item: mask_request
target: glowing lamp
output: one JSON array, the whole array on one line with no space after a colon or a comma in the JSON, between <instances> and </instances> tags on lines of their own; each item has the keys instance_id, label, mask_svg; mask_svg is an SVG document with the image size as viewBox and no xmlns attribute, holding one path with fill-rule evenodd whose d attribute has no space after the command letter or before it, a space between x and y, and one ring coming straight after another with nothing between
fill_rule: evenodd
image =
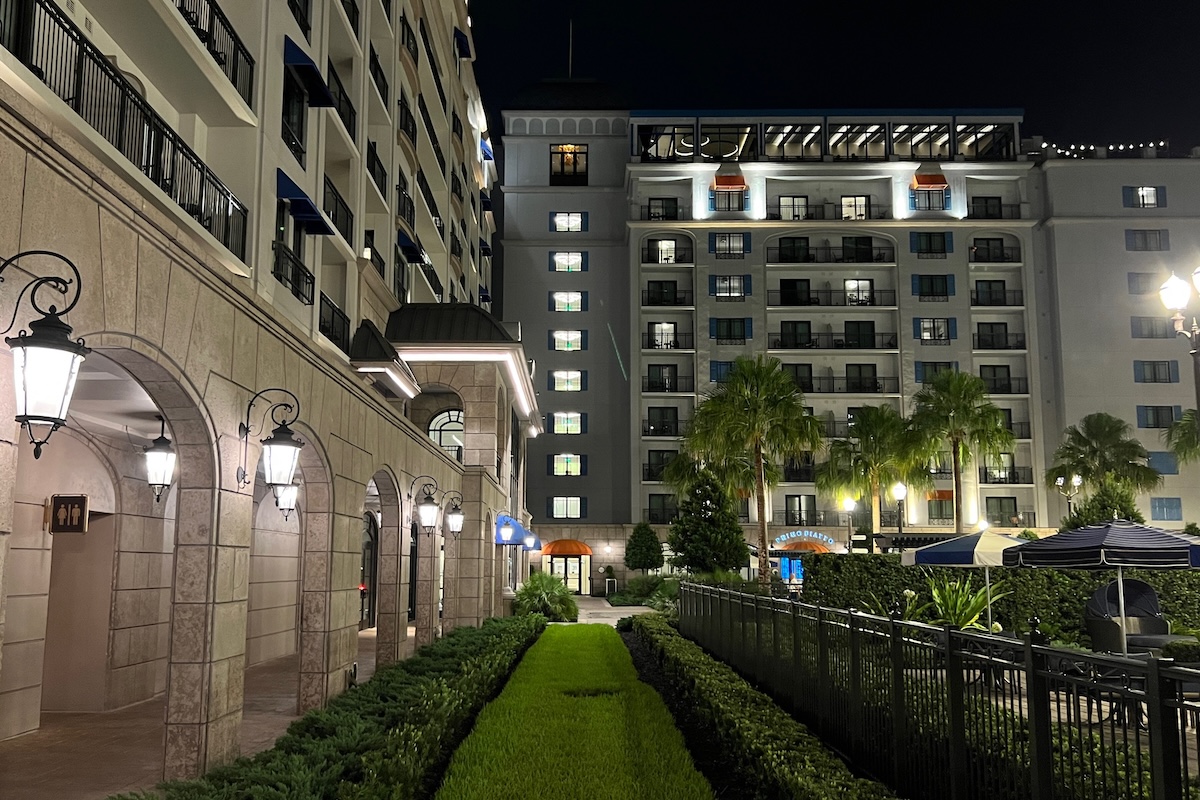
<instances>
[{"instance_id":1,"label":"glowing lamp","mask_svg":"<svg viewBox=\"0 0 1200 800\"><path fill-rule=\"evenodd\" d=\"M507 520L500 526L499 532L501 540L505 543L511 543L515 534L515 529L511 521Z\"/></svg>"},{"instance_id":2,"label":"glowing lamp","mask_svg":"<svg viewBox=\"0 0 1200 800\"><path fill-rule=\"evenodd\" d=\"M1186 308L1191 294L1191 287L1183 280L1173 273L1161 286L1159 292L1161 300L1166 308L1173 311L1180 312Z\"/></svg>"},{"instance_id":3,"label":"glowing lamp","mask_svg":"<svg viewBox=\"0 0 1200 800\"><path fill-rule=\"evenodd\" d=\"M531 531L524 536L523 543L526 549L532 550L537 541L537 538Z\"/></svg>"},{"instance_id":4,"label":"glowing lamp","mask_svg":"<svg viewBox=\"0 0 1200 800\"><path fill-rule=\"evenodd\" d=\"M417 509L421 527L428 533L432 533L436 525L438 511L439 507L436 501L433 497L428 485L425 489L425 496L417 505Z\"/></svg>"},{"instance_id":5,"label":"glowing lamp","mask_svg":"<svg viewBox=\"0 0 1200 800\"><path fill-rule=\"evenodd\" d=\"M856 499L849 497L845 497L842 503L843 510L848 513L854 511L857 505Z\"/></svg>"},{"instance_id":6,"label":"glowing lamp","mask_svg":"<svg viewBox=\"0 0 1200 800\"><path fill-rule=\"evenodd\" d=\"M282 512L285 521L290 517L290 513L296 509L298 500L299 485L295 484L273 486L276 507Z\"/></svg>"},{"instance_id":7,"label":"glowing lamp","mask_svg":"<svg viewBox=\"0 0 1200 800\"><path fill-rule=\"evenodd\" d=\"M170 441L165 435L165 422L160 415L160 435L144 450L147 472L147 482L154 493L156 503L160 501L162 493L168 488L173 479L176 461L176 453L172 447Z\"/></svg>"},{"instance_id":8,"label":"glowing lamp","mask_svg":"<svg viewBox=\"0 0 1200 800\"><path fill-rule=\"evenodd\" d=\"M270 437L262 442L263 446L262 457L266 483L274 487L292 485L298 463L299 453L303 443L296 439L285 421L275 428Z\"/></svg>"},{"instance_id":9,"label":"glowing lamp","mask_svg":"<svg viewBox=\"0 0 1200 800\"><path fill-rule=\"evenodd\" d=\"M26 429L34 448L34 457L38 458L49 436L65 422L80 366L90 350L79 341L70 340L71 327L62 321L50 306L51 312L29 324L29 332L21 331L17 336L4 338L12 351L16 400L16 421ZM50 426L45 436L39 439L33 433L33 425Z\"/></svg>"},{"instance_id":10,"label":"glowing lamp","mask_svg":"<svg viewBox=\"0 0 1200 800\"><path fill-rule=\"evenodd\" d=\"M905 500L907 495L907 486L902 482L898 482L892 487L891 491L894 499L901 502Z\"/></svg>"},{"instance_id":11,"label":"glowing lamp","mask_svg":"<svg viewBox=\"0 0 1200 800\"><path fill-rule=\"evenodd\" d=\"M461 532L464 526L465 515L462 510L459 502L455 500L446 515L447 523L451 533L456 536Z\"/></svg>"}]
</instances>

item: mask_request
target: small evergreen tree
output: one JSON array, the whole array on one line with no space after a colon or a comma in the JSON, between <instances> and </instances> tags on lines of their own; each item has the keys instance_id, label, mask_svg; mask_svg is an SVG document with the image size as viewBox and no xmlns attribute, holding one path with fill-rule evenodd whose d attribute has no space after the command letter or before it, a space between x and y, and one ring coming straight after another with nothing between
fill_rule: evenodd
<instances>
[{"instance_id":1,"label":"small evergreen tree","mask_svg":"<svg viewBox=\"0 0 1200 800\"><path fill-rule=\"evenodd\" d=\"M672 525L668 537L668 543L674 554L671 560L673 566L696 573L741 569L749 560L749 550L729 497L720 487L712 475L705 473L697 480L683 497L676 520Z\"/></svg>"},{"instance_id":2,"label":"small evergreen tree","mask_svg":"<svg viewBox=\"0 0 1200 800\"><path fill-rule=\"evenodd\" d=\"M1138 509L1132 489L1110 477L1103 479L1097 487L1081 502L1075 504L1072 514L1062 520L1062 530L1069 530L1090 525L1100 524L1118 519L1144 524L1145 519Z\"/></svg>"},{"instance_id":3,"label":"small evergreen tree","mask_svg":"<svg viewBox=\"0 0 1200 800\"><path fill-rule=\"evenodd\" d=\"M643 574L647 574L648 570L662 568L664 560L661 543L654 531L649 524L642 522L636 525L626 543L624 559L625 566L631 570L642 570Z\"/></svg>"}]
</instances>

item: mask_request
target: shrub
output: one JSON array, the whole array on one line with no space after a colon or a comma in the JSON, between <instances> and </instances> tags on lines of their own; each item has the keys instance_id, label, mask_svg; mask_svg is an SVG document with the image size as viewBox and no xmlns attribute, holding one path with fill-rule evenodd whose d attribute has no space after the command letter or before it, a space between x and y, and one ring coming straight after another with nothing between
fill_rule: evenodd
<instances>
[{"instance_id":1,"label":"shrub","mask_svg":"<svg viewBox=\"0 0 1200 800\"><path fill-rule=\"evenodd\" d=\"M670 618L678 619L678 602L680 587L679 579L669 578L664 580L659 587L647 600L647 605Z\"/></svg>"},{"instance_id":2,"label":"shrub","mask_svg":"<svg viewBox=\"0 0 1200 800\"><path fill-rule=\"evenodd\" d=\"M637 576L628 581L625 593L633 598L644 599L650 597L663 583L663 577L658 575Z\"/></svg>"},{"instance_id":3,"label":"shrub","mask_svg":"<svg viewBox=\"0 0 1200 800\"><path fill-rule=\"evenodd\" d=\"M644 522L639 522L634 528L626 544L624 559L625 566L631 570L642 570L644 575L648 570L662 568L664 561L661 542L652 527Z\"/></svg>"},{"instance_id":4,"label":"shrub","mask_svg":"<svg viewBox=\"0 0 1200 800\"><path fill-rule=\"evenodd\" d=\"M618 619L615 625L615 629L619 632L627 632L632 631L634 617L629 616L627 617L623 617Z\"/></svg>"},{"instance_id":5,"label":"shrub","mask_svg":"<svg viewBox=\"0 0 1200 800\"><path fill-rule=\"evenodd\" d=\"M549 620L557 622L575 622L578 618L578 608L572 593L558 577L547 573L539 572L530 574L515 594L513 605L514 615L541 614Z\"/></svg>"},{"instance_id":6,"label":"shrub","mask_svg":"<svg viewBox=\"0 0 1200 800\"><path fill-rule=\"evenodd\" d=\"M1017 538L1027 541L1035 541L1040 538L1036 532L1027 528L1021 531L1017 534Z\"/></svg>"},{"instance_id":7,"label":"shrub","mask_svg":"<svg viewBox=\"0 0 1200 800\"><path fill-rule=\"evenodd\" d=\"M719 768L733 773L743 790L738 796L758 800L781 798L809 798L816 800L874 800L894 797L882 784L856 777L823 743L762 693L755 690L729 667L707 655L701 648L678 634L660 614L647 614L633 618L634 633L654 652L666 675L679 692L676 715L687 717L683 722L710 732L718 740L725 759Z\"/></svg>"},{"instance_id":8,"label":"shrub","mask_svg":"<svg viewBox=\"0 0 1200 800\"><path fill-rule=\"evenodd\" d=\"M980 616L986 612L988 604L988 586L981 586L975 590L970 576L951 578L943 572L929 577L929 586L936 613L936 624L949 626L963 630L972 629L983 630L984 626L978 622ZM992 583L990 594L993 603L1011 593L1004 590L1002 580Z\"/></svg>"},{"instance_id":9,"label":"shrub","mask_svg":"<svg viewBox=\"0 0 1200 800\"><path fill-rule=\"evenodd\" d=\"M1200 663L1200 641L1177 641L1167 643L1162 649L1162 657L1172 659L1178 662L1193 664Z\"/></svg>"}]
</instances>

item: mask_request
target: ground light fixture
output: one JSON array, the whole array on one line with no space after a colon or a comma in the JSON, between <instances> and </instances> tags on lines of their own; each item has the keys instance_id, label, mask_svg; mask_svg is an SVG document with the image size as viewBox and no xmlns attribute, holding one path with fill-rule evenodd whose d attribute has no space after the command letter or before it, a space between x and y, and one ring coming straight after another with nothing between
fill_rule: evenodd
<instances>
[{"instance_id":1,"label":"ground light fixture","mask_svg":"<svg viewBox=\"0 0 1200 800\"><path fill-rule=\"evenodd\" d=\"M81 339L71 340L72 329L62 318L76 306L80 298L82 281L79 271L72 261L53 251L31 250L19 253L0 263L0 283L6 269L21 259L33 256L43 256L57 259L69 267L74 279L56 276L36 276L19 291L9 326L0 333L8 333L15 325L22 298L28 293L30 307L42 316L28 323L28 330L22 329L13 337L4 337L12 352L16 406L16 420L27 433L36 460L52 433L64 424L81 364L90 351ZM43 307L38 297L39 290L48 289L65 296L72 292L69 301L61 310L54 304ZM34 432L34 426L47 429L42 436ZM32 274L23 268L17 267L27 274Z\"/></svg>"},{"instance_id":2,"label":"ground light fixture","mask_svg":"<svg viewBox=\"0 0 1200 800\"><path fill-rule=\"evenodd\" d=\"M298 398L288 390L278 388L264 389L253 396L247 407L245 419L239 426L239 437L242 443L242 462L237 471L238 488L244 488L253 482L248 469L248 453L250 436L254 434L254 409L259 400L271 393L284 396L288 399L271 403L264 414L257 433L264 431L268 417L276 426L269 437L262 440L262 463L265 482L275 491L277 499L280 491L293 485L300 451L304 445L295 436L291 426L298 420L300 406Z\"/></svg>"},{"instance_id":3,"label":"ground light fixture","mask_svg":"<svg viewBox=\"0 0 1200 800\"><path fill-rule=\"evenodd\" d=\"M160 501L163 493L170 485L173 479L176 461L176 453L172 446L170 441L165 435L165 419L161 416L157 416L160 423L160 435L144 450L147 472L147 482L154 493L156 503Z\"/></svg>"}]
</instances>

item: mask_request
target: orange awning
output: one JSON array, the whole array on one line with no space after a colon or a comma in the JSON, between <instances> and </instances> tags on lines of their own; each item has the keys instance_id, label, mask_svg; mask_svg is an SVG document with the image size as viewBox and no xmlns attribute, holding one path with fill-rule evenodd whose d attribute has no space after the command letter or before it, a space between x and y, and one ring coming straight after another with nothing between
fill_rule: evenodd
<instances>
[{"instance_id":1,"label":"orange awning","mask_svg":"<svg viewBox=\"0 0 1200 800\"><path fill-rule=\"evenodd\" d=\"M545 543L542 548L542 555L547 556L573 556L592 555L592 549L586 544L577 540L569 539L563 539Z\"/></svg>"},{"instance_id":2,"label":"orange awning","mask_svg":"<svg viewBox=\"0 0 1200 800\"><path fill-rule=\"evenodd\" d=\"M953 490L935 490L927 493L927 500L953 500Z\"/></svg>"},{"instance_id":3,"label":"orange awning","mask_svg":"<svg viewBox=\"0 0 1200 800\"><path fill-rule=\"evenodd\" d=\"M826 544L816 541L804 539L797 539L786 542L781 546L772 549L783 551L804 551L818 553L828 553L832 551Z\"/></svg>"},{"instance_id":4,"label":"orange awning","mask_svg":"<svg viewBox=\"0 0 1200 800\"><path fill-rule=\"evenodd\" d=\"M734 191L745 190L747 185L743 176L739 175L718 175L715 179L715 188L719 191Z\"/></svg>"},{"instance_id":5,"label":"orange awning","mask_svg":"<svg viewBox=\"0 0 1200 800\"><path fill-rule=\"evenodd\" d=\"M944 190L949 187L944 174L931 173L925 174L915 174L913 180L912 188L923 190Z\"/></svg>"}]
</instances>

